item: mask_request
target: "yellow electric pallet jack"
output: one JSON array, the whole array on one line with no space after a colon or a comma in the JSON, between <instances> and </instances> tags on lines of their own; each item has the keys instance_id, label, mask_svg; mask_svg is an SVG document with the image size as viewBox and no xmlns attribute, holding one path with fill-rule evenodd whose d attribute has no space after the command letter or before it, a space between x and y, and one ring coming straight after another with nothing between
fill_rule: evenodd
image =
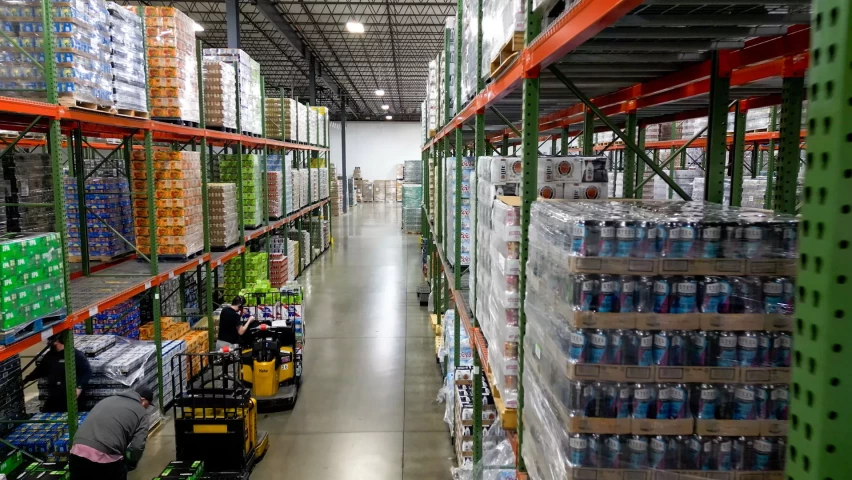
<instances>
[{"instance_id":1,"label":"yellow electric pallet jack","mask_svg":"<svg viewBox=\"0 0 852 480\"><path fill-rule=\"evenodd\" d=\"M173 408L175 427L176 459L184 461L204 461L205 478L247 480L252 469L268 450L268 434L257 430L258 403L252 396L251 388L244 383L241 377L241 354L237 352L219 352L206 354L180 354L172 359L172 387L175 393ZM201 373L193 378L189 373L197 371Z\"/></svg>"},{"instance_id":2,"label":"yellow electric pallet jack","mask_svg":"<svg viewBox=\"0 0 852 480\"><path fill-rule=\"evenodd\" d=\"M242 380L251 387L252 396L257 402L258 411L262 413L292 409L296 403L301 375L297 363L301 360L297 354L295 328L283 320L261 320L259 325L251 328L241 343Z\"/></svg>"}]
</instances>

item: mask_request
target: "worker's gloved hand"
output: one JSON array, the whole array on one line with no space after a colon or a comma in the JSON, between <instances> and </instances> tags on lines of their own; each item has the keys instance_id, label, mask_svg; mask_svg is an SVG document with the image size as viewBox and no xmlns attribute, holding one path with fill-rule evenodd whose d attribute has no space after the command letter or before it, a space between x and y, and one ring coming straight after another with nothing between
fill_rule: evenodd
<instances>
[{"instance_id":1,"label":"worker's gloved hand","mask_svg":"<svg viewBox=\"0 0 852 480\"><path fill-rule=\"evenodd\" d=\"M136 469L138 465L138 462L132 460L131 457L130 452L126 452L124 462L126 467L128 471L132 471Z\"/></svg>"}]
</instances>

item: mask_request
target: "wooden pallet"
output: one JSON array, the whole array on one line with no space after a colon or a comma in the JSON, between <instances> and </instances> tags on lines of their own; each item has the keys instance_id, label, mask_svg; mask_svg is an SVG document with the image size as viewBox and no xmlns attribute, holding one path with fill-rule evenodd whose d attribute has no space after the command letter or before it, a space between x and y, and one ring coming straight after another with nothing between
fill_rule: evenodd
<instances>
[{"instance_id":1,"label":"wooden pallet","mask_svg":"<svg viewBox=\"0 0 852 480\"><path fill-rule=\"evenodd\" d=\"M150 114L148 112L132 110L128 109L117 109L117 114L121 116L129 117L134 118L142 118L146 119L150 118Z\"/></svg>"},{"instance_id":2,"label":"wooden pallet","mask_svg":"<svg viewBox=\"0 0 852 480\"><path fill-rule=\"evenodd\" d=\"M505 70L519 55L524 46L524 32L515 32L513 36L503 45L498 54L491 62L490 67L490 75L492 78L497 76Z\"/></svg>"},{"instance_id":3,"label":"wooden pallet","mask_svg":"<svg viewBox=\"0 0 852 480\"><path fill-rule=\"evenodd\" d=\"M64 320L66 316L65 313L57 313L33 320L5 331L0 330L0 345L6 346L41 332Z\"/></svg>"},{"instance_id":4,"label":"wooden pallet","mask_svg":"<svg viewBox=\"0 0 852 480\"><path fill-rule=\"evenodd\" d=\"M95 103L81 101L73 98L65 97L60 97L58 103L61 105L66 107L102 113L111 114L116 114L117 112L114 106L102 106Z\"/></svg>"}]
</instances>

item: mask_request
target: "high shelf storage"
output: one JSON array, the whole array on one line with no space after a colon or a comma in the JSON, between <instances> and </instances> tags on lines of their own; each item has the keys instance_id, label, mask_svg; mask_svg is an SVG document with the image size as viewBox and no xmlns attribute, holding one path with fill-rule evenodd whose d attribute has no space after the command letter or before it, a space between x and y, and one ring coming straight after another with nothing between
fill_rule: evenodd
<instances>
[{"instance_id":1,"label":"high shelf storage","mask_svg":"<svg viewBox=\"0 0 852 480\"><path fill-rule=\"evenodd\" d=\"M845 234L837 215L847 213L841 183L848 176L842 161L848 139L849 32L852 10L848 2L791 0L769 5L760 2L613 0L581 0L570 2L459 0L457 16L446 21L444 50L429 65L426 98L422 105L424 199L423 204L427 270L433 293L433 324L439 332L445 311L453 316L452 364L460 366L461 338L469 338L473 352L472 385L479 385L487 374L500 420L516 454L519 477L547 451L525 438L531 430L541 432L543 427L529 411L543 395L538 367L553 341L539 311L526 311L556 296L530 269L531 249L530 241L531 209L541 193L542 148L554 155L606 156L605 189L609 197L629 199L697 199L719 204L758 207L789 215L801 214L801 229L788 229L786 238L801 238L801 261L795 262L796 250L787 248L781 259L737 261L741 272L761 278L770 273L786 278L787 303L796 303L796 314L773 326L756 317L750 330L792 330L792 374L782 365L766 384L786 385L790 380L791 424L781 419L772 434L755 423L746 435L783 435L789 427L789 444L761 440L757 448L771 452L774 472L758 478L782 478L783 456L790 478L836 478L845 472L837 455L844 447L836 419L844 412L834 393L849 377L837 368L848 339L835 319L844 317L843 296ZM502 389L494 379L494 349L479 322L489 303L475 296L479 268L462 268L462 235L448 236L461 230L462 183L447 191L447 177L462 178L463 163L448 158L506 158L512 151L519 166L520 190L516 192L519 211L518 360L517 409L497 400ZM604 262L597 272L575 259L537 256L538 268L552 264L567 269L563 276L630 273L606 270L616 264ZM472 388L472 464L482 460L483 392ZM509 32L500 40L491 27L483 40L483 25L502 25L505 19ZM483 218L474 216L471 238L481 238ZM665 273L665 262L650 261L651 273ZM508 14L494 13L497 3L508 6ZM688 269L681 272L713 276L714 272ZM734 371L737 381L751 378L750 373ZM635 323L598 328L637 328ZM789 280L798 274L795 296ZM530 478L551 478L538 470ZM696 328L705 329L698 314ZM528 302L532 291L539 301Z\"/></svg>"},{"instance_id":2,"label":"high shelf storage","mask_svg":"<svg viewBox=\"0 0 852 480\"><path fill-rule=\"evenodd\" d=\"M164 392L163 372L171 368L163 340L167 314L178 322L207 328L205 342L194 341L192 347L215 348L214 309L222 289L217 271L225 264L240 264L237 287L246 288L246 255L254 252L267 255L279 280L285 269L291 281L330 245L331 227L328 188L318 182L329 178L316 172L328 162L327 112L317 108L308 123L307 107L277 91L267 90L254 67L247 80L240 76L240 61L230 70L227 56L235 51L217 50L219 58L214 95L205 97L203 51L191 28L178 28L180 60L171 57L167 43L170 32L157 36L152 27L146 39L140 29L151 16L186 17L171 7L140 7L130 16L116 3L109 6L126 22L140 16L138 38L126 39L125 49L135 41L133 53L145 68L146 89L133 74L121 78L127 95L144 93L147 111L130 101L108 109L110 96L91 89L92 99L70 94L60 84L73 66L56 63L55 40L70 33L55 27L53 15L63 14L46 0L35 0L30 11L38 11L38 47L23 50L16 41L3 47L7 57L26 64L45 83L42 91L11 88L10 96L0 96L1 128L19 133L7 141L0 153L6 175L31 175L32 194L21 191L19 179L10 178L16 187L0 206L9 231L53 231L11 248L21 259L31 255L44 261L29 263L41 273L50 275L50 291L52 303L31 308L32 317L25 327L3 335L0 360L8 359L40 343L50 335L65 334L67 383L70 389L67 421L70 439L78 426L74 388L74 328L87 333L112 333L136 336L127 329L138 329L140 297L145 300L141 317L154 319L147 327L156 351L157 406L165 409L170 392ZM266 97L278 97L305 110L303 126L320 132L301 131L298 137L314 141L266 137ZM239 235L217 222L215 252L211 240L211 207L224 209L225 190L240 206L256 199L260 223L247 230L242 208L237 209ZM254 158L259 168L256 178L246 178L241 167L234 170L235 188L222 189L221 157ZM291 171L302 171L318 181L306 184L305 203L293 209ZM291 232L314 233L313 248L302 262L286 240ZM241 109L242 82L259 82L248 96L252 104ZM205 106L216 105L217 129L205 127ZM74 28L92 28L109 43L107 15L100 25ZM272 199L279 211L269 212L268 181L282 197ZM184 68L188 80L175 88L173 68ZM127 208L132 204L135 229L127 230ZM210 184L216 182L219 205L211 205ZM15 163L18 156L33 165L28 173ZM19 34L17 19L10 21L10 37ZM51 60L37 66L31 52ZM224 210L216 222L235 221ZM276 124L285 125L285 112L278 110ZM236 81L221 79L222 72L233 72ZM224 111L234 112L236 129L230 121ZM130 254L121 256L117 247L132 249ZM69 263L69 248L74 250L75 263ZM202 225L186 223L189 214ZM284 253L294 260L287 265L282 261ZM165 119L161 121L149 119L149 112ZM18 19L32 27L31 18ZM201 236L188 238L194 228ZM22 224L29 217L37 223Z\"/></svg>"}]
</instances>

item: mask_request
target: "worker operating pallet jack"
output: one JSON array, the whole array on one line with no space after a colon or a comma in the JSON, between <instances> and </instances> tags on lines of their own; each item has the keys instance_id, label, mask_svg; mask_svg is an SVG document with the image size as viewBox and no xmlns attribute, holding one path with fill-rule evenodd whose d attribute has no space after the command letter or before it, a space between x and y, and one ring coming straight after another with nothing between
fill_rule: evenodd
<instances>
[{"instance_id":1,"label":"worker operating pallet jack","mask_svg":"<svg viewBox=\"0 0 852 480\"><path fill-rule=\"evenodd\" d=\"M302 361L301 344L297 344L297 323L286 292L273 291L248 294L249 303L243 316L254 316L258 321L241 340L242 373L244 382L251 386L253 398L257 401L259 412L279 411L293 408L297 399L301 379Z\"/></svg>"}]
</instances>

